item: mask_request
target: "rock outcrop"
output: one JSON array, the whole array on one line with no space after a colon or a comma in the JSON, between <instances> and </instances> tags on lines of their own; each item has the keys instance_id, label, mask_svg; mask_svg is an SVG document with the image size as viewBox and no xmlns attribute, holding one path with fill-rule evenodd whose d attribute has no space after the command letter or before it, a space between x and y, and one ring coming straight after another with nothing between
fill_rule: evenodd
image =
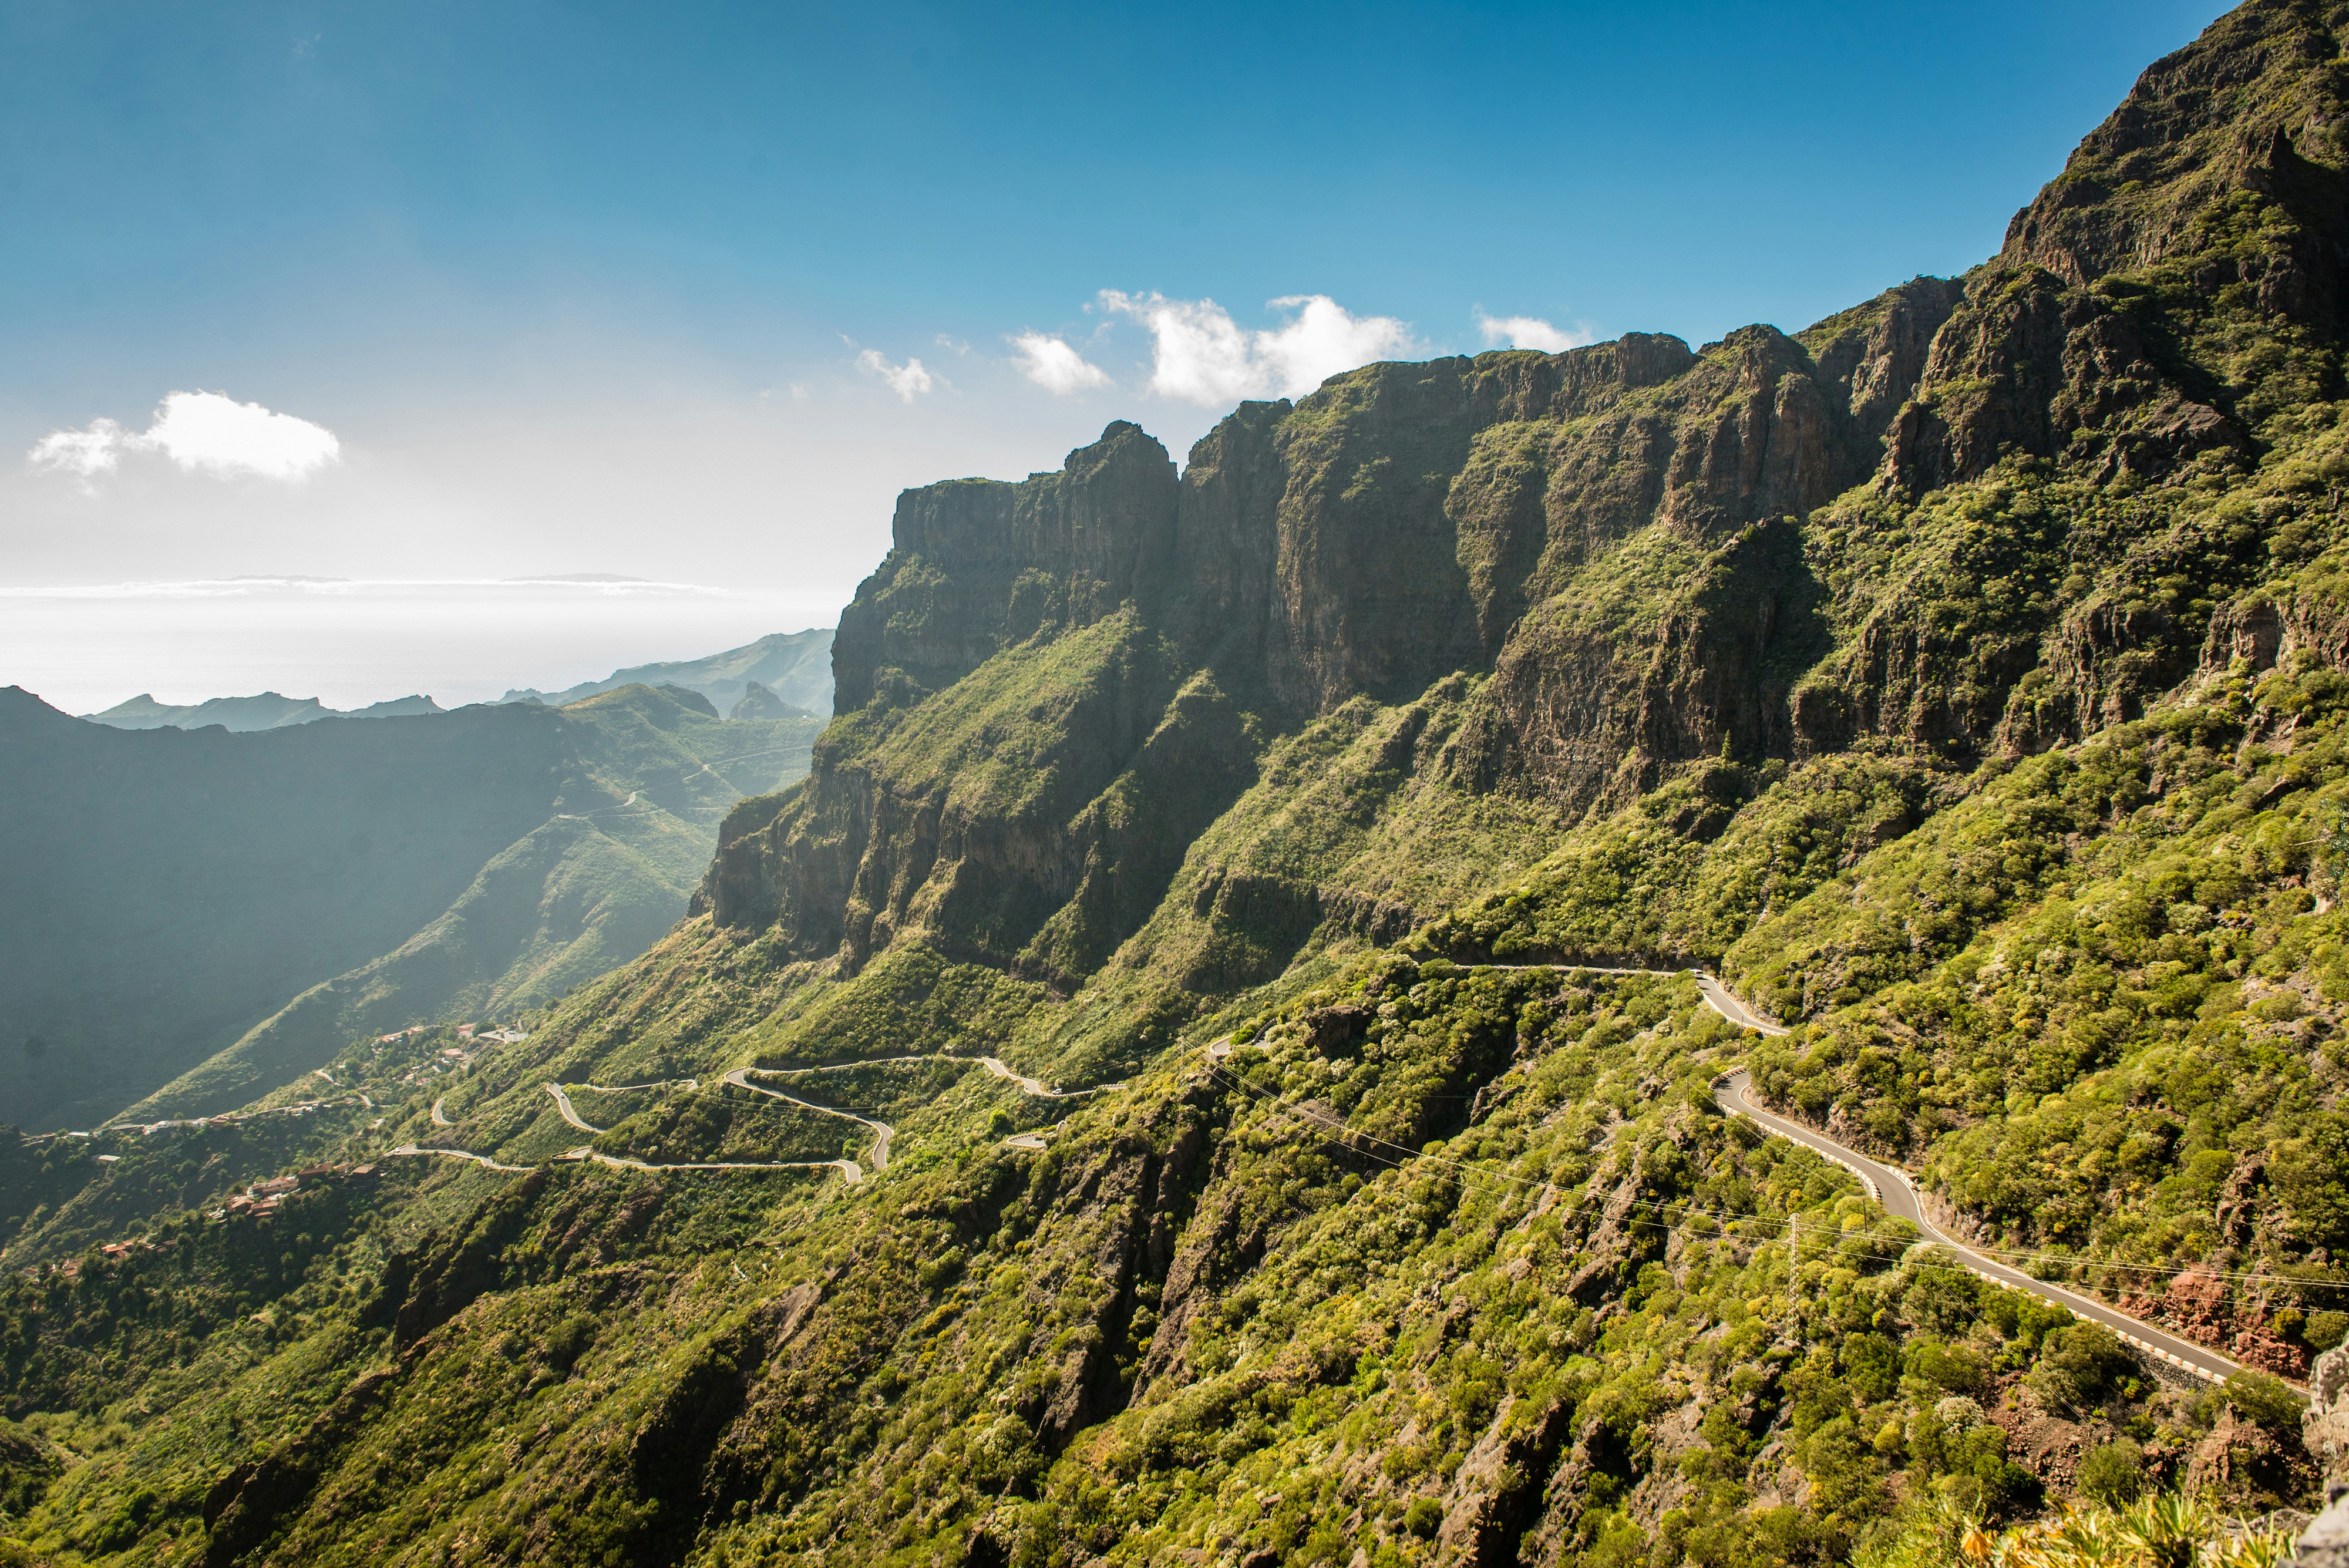
<instances>
[{"instance_id":1,"label":"rock outcrop","mask_svg":"<svg viewBox=\"0 0 2349 1568\"><path fill-rule=\"evenodd\" d=\"M1358 698L1405 702L1457 670L1497 670L1489 695L1446 763L1479 789L1517 787L1574 804L1647 784L1673 763L1722 750L1783 752L1792 743L1784 690L1820 636L1798 537L1788 525L1864 478L1878 462L1887 419L1923 365L1921 342L1949 308L1950 286L1920 279L1810 334L1824 357L1769 327L1746 328L1700 355L1672 337L1641 335L1557 355L1518 352L1364 368L1297 403L1246 403L1198 443L1179 483L1163 448L1132 423L1116 422L1058 470L1013 483L968 479L907 492L898 504L892 553L843 614L834 644L837 726L796 796L738 811L698 902L727 928L781 926L793 952L860 963L898 934L916 929L947 950L1069 980L1091 971L1146 917L1190 840L1250 779L1256 725L1294 726ZM1019 721L950 689L992 664L1066 684ZM1016 810L957 771L1009 760L1008 723L1019 730L1018 766L1048 784Z\"/></svg>"},{"instance_id":2,"label":"rock outcrop","mask_svg":"<svg viewBox=\"0 0 2349 1568\"><path fill-rule=\"evenodd\" d=\"M1413 765L1471 794L1535 802L1556 821L1631 799L1689 766L1888 745L1952 761L2040 750L2134 718L2239 642L2262 668L2286 644L2340 663L2321 585L2286 607L2245 599L2271 559L2322 548L2301 478L2280 477L2272 502L2208 502L2261 471L2279 415L2337 386L2340 275L2349 261L2349 177L2339 169L2344 94L2328 25L2288 0L2261 0L2156 67L2013 224L2002 253L1960 282L1920 277L1794 336L1754 325L1701 349L1650 334L1555 355L1512 351L1355 369L1297 401L1244 403L1195 447L1180 477L1159 443L1121 421L1050 474L933 484L900 498L891 554L843 615L834 652L840 724L799 794L737 815L699 902L730 929L781 925L794 953L857 962L913 930L948 950L1073 981L1104 962L1168 888L1188 842L1249 784L1261 746L1361 700L1395 708L1457 675L1477 683L1455 732ZM1389 934L1425 917L1381 893L1281 875L1277 890L1307 921L1375 906ZM1256 876L1220 879L1208 903L1271 883ZM1014 713L1003 694L1040 680L1050 692Z\"/></svg>"}]
</instances>

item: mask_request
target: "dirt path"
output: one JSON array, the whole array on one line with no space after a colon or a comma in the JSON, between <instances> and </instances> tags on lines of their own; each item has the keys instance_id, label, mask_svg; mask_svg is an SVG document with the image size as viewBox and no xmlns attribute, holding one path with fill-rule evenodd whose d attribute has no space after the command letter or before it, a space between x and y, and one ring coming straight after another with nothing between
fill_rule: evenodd
<instances>
[{"instance_id":1,"label":"dirt path","mask_svg":"<svg viewBox=\"0 0 2349 1568\"><path fill-rule=\"evenodd\" d=\"M1920 1196L1906 1172L1875 1160L1812 1129L1758 1107L1749 1096L1750 1075L1744 1069L1725 1075L1714 1085L1715 1099L1726 1114L1744 1117L1771 1133L1800 1144L1837 1162L1858 1176L1887 1211L1915 1224L1926 1237L1957 1253L1969 1271L2000 1284L2024 1291L2114 1329L2125 1339L2158 1358L2207 1381L2220 1382L2241 1368L2234 1362L2203 1346L2155 1327L2095 1299L2032 1277L2012 1264L1975 1250L1944 1231L1925 1214Z\"/></svg>"}]
</instances>

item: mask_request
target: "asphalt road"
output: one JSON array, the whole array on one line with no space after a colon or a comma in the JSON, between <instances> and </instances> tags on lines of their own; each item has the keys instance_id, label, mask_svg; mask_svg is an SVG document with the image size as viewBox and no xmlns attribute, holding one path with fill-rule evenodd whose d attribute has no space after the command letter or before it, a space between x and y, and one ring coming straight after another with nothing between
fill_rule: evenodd
<instances>
[{"instance_id":1,"label":"asphalt road","mask_svg":"<svg viewBox=\"0 0 2349 1568\"><path fill-rule=\"evenodd\" d=\"M894 1130L889 1125L833 1108L812 1103L748 1081L747 1074L754 1069L740 1068L724 1075L723 1082L775 1098L811 1111L854 1122L872 1129L875 1136L869 1153L874 1173L885 1170Z\"/></svg>"},{"instance_id":2,"label":"asphalt road","mask_svg":"<svg viewBox=\"0 0 2349 1568\"><path fill-rule=\"evenodd\" d=\"M2151 1325L2095 1299L2032 1277L2007 1262L1980 1252L1935 1226L1927 1216L1907 1174L1872 1159L1810 1128L1758 1107L1749 1097L1750 1075L1742 1069L1719 1080L1713 1087L1717 1102L1726 1114L1745 1117L1767 1131L1807 1147L1857 1174L1888 1212L1914 1223L1926 1237L1955 1252L1974 1273L2063 1306L2079 1317L2099 1322L2154 1355L2209 1381L2220 1381L2242 1368L2221 1355Z\"/></svg>"},{"instance_id":3,"label":"asphalt road","mask_svg":"<svg viewBox=\"0 0 2349 1568\"><path fill-rule=\"evenodd\" d=\"M1733 1023L1756 1031L1767 1036L1783 1036L1790 1033L1785 1027L1765 1021L1733 993L1715 977L1702 971L1692 971L1705 1002L1717 1012Z\"/></svg>"},{"instance_id":4,"label":"asphalt road","mask_svg":"<svg viewBox=\"0 0 2349 1568\"><path fill-rule=\"evenodd\" d=\"M527 1171L530 1167L502 1163L489 1157L463 1150L440 1147L419 1147L412 1143L388 1151L388 1155L401 1157L442 1157L457 1158L479 1164L490 1169L512 1173Z\"/></svg>"},{"instance_id":5,"label":"asphalt road","mask_svg":"<svg viewBox=\"0 0 2349 1568\"><path fill-rule=\"evenodd\" d=\"M1728 1021L1770 1036L1784 1036L1790 1031L1763 1018L1730 992L1715 976L1701 969L1664 969L1572 964L1529 963L1491 965L1497 969L1522 971L1537 970L1615 975L1648 976L1667 978L1686 974L1694 978L1704 1003Z\"/></svg>"},{"instance_id":6,"label":"asphalt road","mask_svg":"<svg viewBox=\"0 0 2349 1568\"><path fill-rule=\"evenodd\" d=\"M807 1161L676 1162L647 1162L629 1157L610 1156L584 1147L567 1151L557 1159L590 1161L616 1168L654 1172L668 1170L760 1170L830 1168L839 1170L847 1185L858 1185L864 1178L861 1168L854 1160L844 1159Z\"/></svg>"},{"instance_id":7,"label":"asphalt road","mask_svg":"<svg viewBox=\"0 0 2349 1568\"><path fill-rule=\"evenodd\" d=\"M595 1134L607 1130L585 1122L576 1112L564 1087L553 1083L547 1083L543 1086L554 1098L564 1120L575 1128Z\"/></svg>"},{"instance_id":8,"label":"asphalt road","mask_svg":"<svg viewBox=\"0 0 2349 1568\"><path fill-rule=\"evenodd\" d=\"M710 1169L836 1168L850 1186L863 1182L866 1172L857 1161L847 1159L800 1162L692 1162L657 1165L630 1158L611 1156L582 1147L559 1157L640 1170ZM818 1113L858 1123L875 1134L870 1155L874 1174L885 1169L895 1130L887 1124L801 1099L749 1081L750 1069L738 1069L724 1075L724 1082ZM1050 1089L1040 1081L1019 1075L999 1058L921 1055L878 1059L888 1062L947 1060L976 1063L1033 1097L1072 1098L1119 1086L1111 1085L1065 1093ZM564 1086L552 1082L543 1084L566 1124L595 1135L606 1130L585 1121L577 1112ZM519 1171L529 1168L503 1164L468 1151L442 1148L427 1149L409 1145L388 1152L401 1156L442 1154L471 1160L499 1171ZM699 1085L689 1078L646 1085L578 1085L580 1089L605 1092L681 1085L690 1091ZM1022 1133L1003 1140L1011 1147L1034 1152L1046 1147L1040 1136ZM431 1120L439 1126L453 1126L443 1113L444 1096L431 1106ZM841 1070L871 1063L835 1064L830 1070Z\"/></svg>"}]
</instances>

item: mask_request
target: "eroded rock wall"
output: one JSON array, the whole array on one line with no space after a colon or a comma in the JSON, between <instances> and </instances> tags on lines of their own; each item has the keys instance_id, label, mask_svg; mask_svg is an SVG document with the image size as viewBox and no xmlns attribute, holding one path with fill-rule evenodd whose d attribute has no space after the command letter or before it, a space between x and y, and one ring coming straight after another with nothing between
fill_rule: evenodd
<instances>
[{"instance_id":1,"label":"eroded rock wall","mask_svg":"<svg viewBox=\"0 0 2349 1568\"><path fill-rule=\"evenodd\" d=\"M1367 367L1297 402L1246 403L1196 444L1179 483L1159 443L1121 421L1051 474L929 485L900 498L891 554L843 614L833 653L840 714L802 791L733 821L698 904L735 929L781 924L794 952L857 963L908 930L955 951L1074 981L1100 964L1163 894L1187 842L1247 783L1259 742L1359 699L1404 703L1458 670L1498 670L1453 762L1478 788L1520 787L1568 803L1640 787L1678 761L1733 749L1786 749L1783 666L1818 635L1791 524L1873 471L1888 410L1923 364L1920 339L1948 309L1948 286L1920 279L1815 334L1826 359L1771 327L1746 328L1700 355L1671 337L1639 335L1557 355L1516 352ZM940 696L1004 660L1035 661L1118 616L1125 651L1069 679L1085 698L1039 704L1015 748L985 701ZM957 783L982 758L1050 782L1002 819L1006 797ZM1661 540L1628 567L1615 557L1647 535Z\"/></svg>"}]
</instances>

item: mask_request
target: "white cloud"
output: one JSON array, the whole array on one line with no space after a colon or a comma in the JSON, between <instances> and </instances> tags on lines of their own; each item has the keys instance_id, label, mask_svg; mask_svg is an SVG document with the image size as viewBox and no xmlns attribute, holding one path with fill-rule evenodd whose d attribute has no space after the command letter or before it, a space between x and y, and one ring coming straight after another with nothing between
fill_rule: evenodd
<instances>
[{"instance_id":1,"label":"white cloud","mask_svg":"<svg viewBox=\"0 0 2349 1568\"><path fill-rule=\"evenodd\" d=\"M1277 328L1247 333L1216 302L1171 300L1156 293L1142 296L1104 289L1099 297L1104 309L1133 317L1148 325L1154 337L1153 392L1208 406L1253 397L1301 396L1330 377L1381 358L1399 356L1415 348L1407 325L1391 317L1356 317L1327 296L1292 296L1269 302L1271 308L1296 312L1290 320Z\"/></svg>"},{"instance_id":2,"label":"white cloud","mask_svg":"<svg viewBox=\"0 0 2349 1568\"><path fill-rule=\"evenodd\" d=\"M917 394L926 393L934 389L936 380L917 358L911 358L902 366L892 365L879 351L868 348L858 354L857 362L861 367L876 374L905 402L910 403Z\"/></svg>"},{"instance_id":3,"label":"white cloud","mask_svg":"<svg viewBox=\"0 0 2349 1568\"><path fill-rule=\"evenodd\" d=\"M1193 302L1169 300L1155 293L1143 297L1104 289L1100 296L1103 308L1134 317L1146 324L1154 336L1154 365L1150 389L1161 395L1205 404L1216 404L1263 394L1270 389L1266 369L1255 362L1247 337L1226 313L1210 299Z\"/></svg>"},{"instance_id":4,"label":"white cloud","mask_svg":"<svg viewBox=\"0 0 2349 1568\"><path fill-rule=\"evenodd\" d=\"M1061 337L1028 331L1009 339L1019 351L1016 361L1023 376L1059 396L1085 389L1111 386L1112 380L1102 369L1083 358L1076 349Z\"/></svg>"},{"instance_id":5,"label":"white cloud","mask_svg":"<svg viewBox=\"0 0 2349 1568\"><path fill-rule=\"evenodd\" d=\"M1562 329L1541 318L1527 317L1493 317L1479 308L1474 317L1487 347L1506 347L1555 353L1596 342L1598 334L1586 322Z\"/></svg>"},{"instance_id":6,"label":"white cloud","mask_svg":"<svg viewBox=\"0 0 2349 1568\"><path fill-rule=\"evenodd\" d=\"M123 448L140 439L127 431L114 420L100 418L84 430L57 431L43 438L27 452L27 462L35 468L74 473L88 479L114 469Z\"/></svg>"},{"instance_id":7,"label":"white cloud","mask_svg":"<svg viewBox=\"0 0 2349 1568\"><path fill-rule=\"evenodd\" d=\"M92 478L114 470L124 453L159 452L185 472L202 472L223 478L248 475L295 482L338 460L341 443L332 432L312 422L219 393L172 391L160 402L146 432L133 432L110 419L98 419L84 429L53 431L26 453L30 466Z\"/></svg>"},{"instance_id":8,"label":"white cloud","mask_svg":"<svg viewBox=\"0 0 2349 1568\"><path fill-rule=\"evenodd\" d=\"M338 459L340 444L336 435L319 425L252 403L240 403L222 394L174 392L165 399L143 440L162 451L183 469L205 471L224 476L245 472L284 480L298 479Z\"/></svg>"}]
</instances>

